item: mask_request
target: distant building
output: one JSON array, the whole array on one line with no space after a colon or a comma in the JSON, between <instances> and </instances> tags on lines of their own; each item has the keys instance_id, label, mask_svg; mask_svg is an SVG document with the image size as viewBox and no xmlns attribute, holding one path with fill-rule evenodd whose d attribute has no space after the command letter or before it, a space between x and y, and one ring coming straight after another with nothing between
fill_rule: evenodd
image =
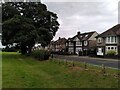
<instances>
[{"instance_id":1,"label":"distant building","mask_svg":"<svg viewBox=\"0 0 120 90\"><path fill-rule=\"evenodd\" d=\"M69 52L73 54L80 54L81 51L81 55L88 55L88 51L91 50L91 49L96 47L96 38L95 37L99 34L95 31L91 32L83 33L78 32L77 35L73 36L75 37L69 38L68 39L66 43L68 53Z\"/></svg>"},{"instance_id":2,"label":"distant building","mask_svg":"<svg viewBox=\"0 0 120 90\"><path fill-rule=\"evenodd\" d=\"M66 47L66 43L67 39L65 38L60 38L59 36L59 39L55 41L51 41L51 43L49 45L49 50L57 52L60 51L65 51Z\"/></svg>"},{"instance_id":3,"label":"distant building","mask_svg":"<svg viewBox=\"0 0 120 90\"><path fill-rule=\"evenodd\" d=\"M56 41L51 41L49 45L48 44L48 49L51 51L55 51L55 46L54 42Z\"/></svg>"},{"instance_id":4,"label":"distant building","mask_svg":"<svg viewBox=\"0 0 120 90\"><path fill-rule=\"evenodd\" d=\"M103 56L108 54L106 53L111 50L112 50L116 51L116 55L120 55L120 24L117 24L117 25L107 30L96 37L97 39L97 55Z\"/></svg>"}]
</instances>

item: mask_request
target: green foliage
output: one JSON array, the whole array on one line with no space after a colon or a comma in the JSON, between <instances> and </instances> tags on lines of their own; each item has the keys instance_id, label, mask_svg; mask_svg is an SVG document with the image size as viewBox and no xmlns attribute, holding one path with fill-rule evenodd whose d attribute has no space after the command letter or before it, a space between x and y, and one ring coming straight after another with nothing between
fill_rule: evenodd
<instances>
[{"instance_id":1,"label":"green foliage","mask_svg":"<svg viewBox=\"0 0 120 90\"><path fill-rule=\"evenodd\" d=\"M50 52L46 50L36 50L32 52L32 56L37 59L40 60L48 60L50 55Z\"/></svg>"},{"instance_id":2,"label":"green foliage","mask_svg":"<svg viewBox=\"0 0 120 90\"><path fill-rule=\"evenodd\" d=\"M107 53L107 55L116 55L116 51L114 50L109 50Z\"/></svg>"},{"instance_id":3,"label":"green foliage","mask_svg":"<svg viewBox=\"0 0 120 90\"><path fill-rule=\"evenodd\" d=\"M2 44L8 46L6 45L10 45L14 43L17 43L21 50L24 55L27 51L31 52L31 48L36 44L34 43L42 43L40 44L44 47L48 45L55 35L59 27L59 24L57 20L58 19L57 14L54 13L47 10L47 6L46 5L39 2L7 2L2 5L2 24L3 22L2 31Z\"/></svg>"},{"instance_id":4,"label":"green foliage","mask_svg":"<svg viewBox=\"0 0 120 90\"><path fill-rule=\"evenodd\" d=\"M86 70L82 70L80 67L84 67L84 64L80 62L76 62L75 65L79 64L79 67L74 68L71 68L63 64L58 65L58 60L56 59L54 59L55 62L46 61L40 62L38 60L34 60L34 59L30 57L26 57L25 55L21 55L18 53L14 53L2 52L2 71L3 69L2 76L2 88L87 88L92 90L92 88L101 88L118 88L119 83L119 79L118 78L114 78L111 76L103 76L103 74L99 74L97 71L101 70L101 67L89 65L88 68L90 69ZM109 68L108 67L107 72L109 71L110 74L118 73L118 70L116 69ZM91 70L95 69L95 72ZM17 83L16 85L16 81L17 79ZM68 63L70 63L69 61Z\"/></svg>"}]
</instances>

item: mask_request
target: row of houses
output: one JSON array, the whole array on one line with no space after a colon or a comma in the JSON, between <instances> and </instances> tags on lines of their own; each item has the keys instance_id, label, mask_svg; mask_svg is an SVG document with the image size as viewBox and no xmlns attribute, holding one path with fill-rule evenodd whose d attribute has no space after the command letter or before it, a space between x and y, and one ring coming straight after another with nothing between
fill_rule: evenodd
<instances>
[{"instance_id":1,"label":"row of houses","mask_svg":"<svg viewBox=\"0 0 120 90\"><path fill-rule=\"evenodd\" d=\"M55 41L51 41L48 47L49 50L52 51L56 52L60 51L64 51L62 52L66 51L66 43L67 39L65 38L60 38L59 36L59 39Z\"/></svg>"},{"instance_id":2,"label":"row of houses","mask_svg":"<svg viewBox=\"0 0 120 90\"><path fill-rule=\"evenodd\" d=\"M102 56L107 55L107 52L111 50L113 50L117 53L115 54L120 56L120 24L118 24L116 25L111 28L100 34L99 35L96 31L83 33L77 32L77 34L76 35L72 37L67 39L63 38L58 37L60 38L59 39L55 41L51 41L50 45L49 46L49 50L56 52L61 51L68 52L72 54L86 55L84 56L86 56L90 54Z\"/></svg>"}]
</instances>

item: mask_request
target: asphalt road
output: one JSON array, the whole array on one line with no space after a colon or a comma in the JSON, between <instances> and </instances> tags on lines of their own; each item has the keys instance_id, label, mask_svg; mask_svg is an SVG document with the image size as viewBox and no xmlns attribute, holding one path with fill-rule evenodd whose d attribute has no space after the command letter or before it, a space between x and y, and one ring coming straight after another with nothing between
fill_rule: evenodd
<instances>
[{"instance_id":1,"label":"asphalt road","mask_svg":"<svg viewBox=\"0 0 120 90\"><path fill-rule=\"evenodd\" d=\"M72 56L58 55L54 55L54 58L58 58L62 60L76 61L89 63L90 64L96 65L100 65L104 64L105 66L113 68L120 69L120 60L115 59L117 60L113 59L109 59L95 58L88 57L76 56Z\"/></svg>"}]
</instances>

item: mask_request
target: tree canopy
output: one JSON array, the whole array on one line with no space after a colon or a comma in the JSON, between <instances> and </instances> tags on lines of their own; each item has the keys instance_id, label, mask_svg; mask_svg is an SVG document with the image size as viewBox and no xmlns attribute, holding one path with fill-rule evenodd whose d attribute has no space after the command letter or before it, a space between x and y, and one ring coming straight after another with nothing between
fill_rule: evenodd
<instances>
[{"instance_id":1,"label":"tree canopy","mask_svg":"<svg viewBox=\"0 0 120 90\"><path fill-rule=\"evenodd\" d=\"M2 24L3 22L2 29L2 44L7 46L8 45L13 45L13 43L16 43L19 47L21 50L23 54L27 53L27 48L29 52L31 52L31 48L36 44L34 43L42 43L40 44L44 47L48 45L55 35L59 27L59 24L57 20L58 19L57 14L54 13L47 10L47 6L46 5L39 2L7 2L2 5Z\"/></svg>"}]
</instances>

